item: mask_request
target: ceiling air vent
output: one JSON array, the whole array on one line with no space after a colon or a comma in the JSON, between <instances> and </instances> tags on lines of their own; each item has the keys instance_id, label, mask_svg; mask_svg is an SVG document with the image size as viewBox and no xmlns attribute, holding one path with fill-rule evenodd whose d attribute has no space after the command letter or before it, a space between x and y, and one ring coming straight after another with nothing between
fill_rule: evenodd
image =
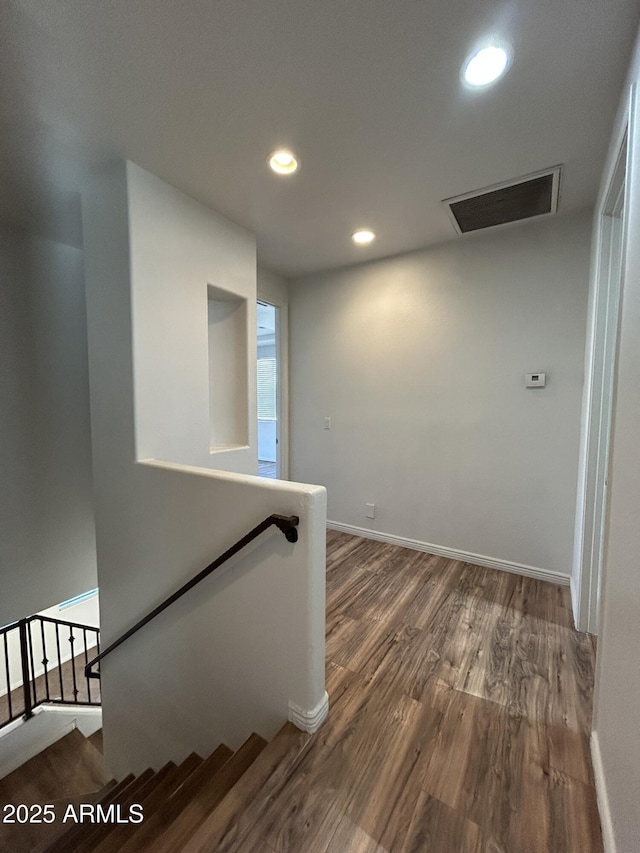
<instances>
[{"instance_id":1,"label":"ceiling air vent","mask_svg":"<svg viewBox=\"0 0 640 853\"><path fill-rule=\"evenodd\" d=\"M561 167L557 166L507 183L496 185L459 196L444 201L457 232L462 234L482 229L499 226L531 218L556 213L558 201Z\"/></svg>"}]
</instances>

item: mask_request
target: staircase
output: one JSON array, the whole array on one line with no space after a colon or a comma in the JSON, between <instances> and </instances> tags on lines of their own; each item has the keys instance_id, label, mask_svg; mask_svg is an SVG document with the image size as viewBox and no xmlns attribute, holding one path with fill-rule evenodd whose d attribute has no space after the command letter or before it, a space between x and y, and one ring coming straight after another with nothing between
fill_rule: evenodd
<instances>
[{"instance_id":1,"label":"staircase","mask_svg":"<svg viewBox=\"0 0 640 853\"><path fill-rule=\"evenodd\" d=\"M270 744L254 733L234 752L222 743L206 760L194 752L178 765L171 761L160 769L150 768L135 778L132 774L119 782L104 780L101 736L86 739L76 729L0 782L0 850L14 853L128 853L151 850L155 853L206 850L267 850L269 845L248 840L253 824L246 824L245 816L259 791L264 802L270 800L269 780L278 776L292 745L296 756L309 739L288 722ZM14 700L13 691L8 693L6 713L0 716L0 728L23 716L27 721L38 704L99 704L96 684L92 695L92 680L100 680L99 664L132 636L255 539L275 526L291 544L298 540L299 517L271 514L104 649L100 649L97 629L35 615L0 629L7 661L8 638L19 638L22 684ZM69 632L72 689L65 690L64 665L60 651L60 630ZM46 625L51 621L57 654L58 694L56 680L50 677ZM74 644L80 635L84 643L84 655L74 655ZM43 668L42 676L35 671L34 643ZM7 685L13 683L7 662ZM80 676L75 664L83 658ZM89 650L98 652L90 660ZM86 637L94 633L93 643ZM64 778L56 780L58 770Z\"/></svg>"},{"instance_id":2,"label":"staircase","mask_svg":"<svg viewBox=\"0 0 640 853\"><path fill-rule=\"evenodd\" d=\"M296 755L309 738L288 722L269 744L255 733L235 752L221 744L206 760L193 753L177 766L172 762L157 770L149 769L136 777L130 775L118 783L105 781L102 768L101 733L86 738L76 729L0 782L0 803L52 804L57 818L53 824L3 825L0 829L0 850L21 853L133 853L140 851L167 853L221 850L243 852L268 849L249 838L251 824L246 824L246 817L258 794L264 794L269 781L292 753Z\"/></svg>"}]
</instances>

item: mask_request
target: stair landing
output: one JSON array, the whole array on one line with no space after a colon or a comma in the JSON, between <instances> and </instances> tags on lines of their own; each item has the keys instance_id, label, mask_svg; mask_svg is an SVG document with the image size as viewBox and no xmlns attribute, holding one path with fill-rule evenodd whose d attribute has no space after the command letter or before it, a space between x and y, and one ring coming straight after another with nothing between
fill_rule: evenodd
<instances>
[{"instance_id":1,"label":"stair landing","mask_svg":"<svg viewBox=\"0 0 640 853\"><path fill-rule=\"evenodd\" d=\"M106 786L102 753L77 729L75 729L1 780L0 785L0 807L5 821L11 813L4 808L7 804L31 806L53 804L57 815L61 816L70 803L88 802ZM0 850L12 853L30 853L45 839L52 836L55 825L40 823L10 824L3 821L0 825ZM30 818L41 817L36 809L30 811Z\"/></svg>"}]
</instances>

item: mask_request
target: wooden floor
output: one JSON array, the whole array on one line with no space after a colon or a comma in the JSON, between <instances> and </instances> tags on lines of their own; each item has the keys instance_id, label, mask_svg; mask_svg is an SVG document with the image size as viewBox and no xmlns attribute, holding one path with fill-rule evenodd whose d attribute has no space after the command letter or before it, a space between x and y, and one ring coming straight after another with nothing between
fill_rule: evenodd
<instances>
[{"instance_id":1,"label":"wooden floor","mask_svg":"<svg viewBox=\"0 0 640 853\"><path fill-rule=\"evenodd\" d=\"M233 840L210 849L222 851L280 851L284 853L381 853L385 851L440 853L594 853L602 848L588 744L595 650L588 635L573 631L568 588L331 532L328 536L327 678L331 704L330 718L315 736L301 735L235 830Z\"/></svg>"},{"instance_id":2,"label":"wooden floor","mask_svg":"<svg viewBox=\"0 0 640 853\"><path fill-rule=\"evenodd\" d=\"M166 845L130 849L168 849L190 853L496 853L600 853L603 849L588 745L589 739L595 647L589 636L573 631L568 589L497 571L331 532L327 550L327 683L331 705L329 718L315 735L303 734L288 723L210 814L206 812L186 843L167 835ZM39 793L50 767L46 765L34 790L32 770L23 785L6 792L5 801L55 795L54 788ZM0 834L0 850L22 853L31 849ZM92 790L103 780L91 778ZM88 740L83 748L96 752Z\"/></svg>"}]
</instances>

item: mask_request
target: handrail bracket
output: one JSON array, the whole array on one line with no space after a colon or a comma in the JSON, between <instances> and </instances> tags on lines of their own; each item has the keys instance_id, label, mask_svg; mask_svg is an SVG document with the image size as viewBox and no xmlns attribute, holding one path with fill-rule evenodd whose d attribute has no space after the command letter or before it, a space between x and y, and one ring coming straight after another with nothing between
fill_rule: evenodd
<instances>
[{"instance_id":1,"label":"handrail bracket","mask_svg":"<svg viewBox=\"0 0 640 853\"><path fill-rule=\"evenodd\" d=\"M294 543L298 541L298 532L297 527L299 523L299 516L285 516L277 514L273 514L271 517L273 522L284 535L288 542Z\"/></svg>"}]
</instances>

